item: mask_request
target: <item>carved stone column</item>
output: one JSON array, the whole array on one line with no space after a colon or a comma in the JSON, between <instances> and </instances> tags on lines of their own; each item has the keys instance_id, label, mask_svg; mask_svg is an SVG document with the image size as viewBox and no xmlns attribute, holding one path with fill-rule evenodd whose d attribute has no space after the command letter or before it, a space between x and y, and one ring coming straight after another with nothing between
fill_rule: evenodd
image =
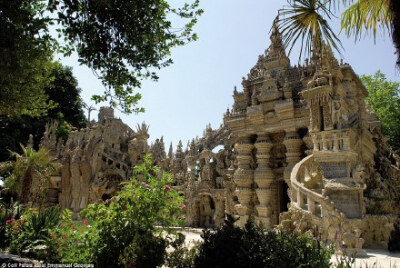
<instances>
[{"instance_id":1,"label":"carved stone column","mask_svg":"<svg viewBox=\"0 0 400 268\"><path fill-rule=\"evenodd\" d=\"M290 176L292 169L296 163L298 163L301 159L300 160L301 155L301 151L300 149L303 142L300 138L296 130L292 131L290 131L286 132L286 133L283 143L286 147L286 157L287 165L284 172L284 181L290 185Z\"/></svg>"},{"instance_id":2,"label":"carved stone column","mask_svg":"<svg viewBox=\"0 0 400 268\"><path fill-rule=\"evenodd\" d=\"M286 157L287 165L284 171L284 182L281 182L287 184L289 188L288 189L288 194L291 200L295 199L292 197L291 188L290 178L292 170L295 164L299 162L301 158L301 146L303 142L299 136L296 130L292 130L287 132L286 133L283 143L286 147ZM278 209L282 209L280 208L287 205L288 204L280 204ZM283 202L283 197L279 197L279 202ZM283 195L285 194L281 192L279 192Z\"/></svg>"},{"instance_id":3,"label":"carved stone column","mask_svg":"<svg viewBox=\"0 0 400 268\"><path fill-rule=\"evenodd\" d=\"M312 138L309 132L302 138L304 139L302 139L305 144L307 148L308 149L304 152L308 155L312 154L314 146Z\"/></svg>"},{"instance_id":4,"label":"carved stone column","mask_svg":"<svg viewBox=\"0 0 400 268\"><path fill-rule=\"evenodd\" d=\"M273 197L273 187L271 187L274 181L274 175L269 165L270 155L270 151L273 145L267 134L259 135L255 144L255 146L257 149L257 167L254 174L254 180L258 187L256 190L256 192L259 203L256 207L258 213L257 222L260 226L268 228L272 227L271 216L271 208L272 206L271 201Z\"/></svg>"},{"instance_id":5,"label":"carved stone column","mask_svg":"<svg viewBox=\"0 0 400 268\"><path fill-rule=\"evenodd\" d=\"M238 197L239 204L235 205L236 211L240 218L236 223L240 226L244 226L252 211L252 207L253 191L252 187L254 180L254 172L250 166L252 159L251 153L254 147L254 146L251 142L250 137L244 137L239 140L235 145L238 154L237 157L238 167L234 174L234 181L236 185L235 195Z\"/></svg>"}]
</instances>

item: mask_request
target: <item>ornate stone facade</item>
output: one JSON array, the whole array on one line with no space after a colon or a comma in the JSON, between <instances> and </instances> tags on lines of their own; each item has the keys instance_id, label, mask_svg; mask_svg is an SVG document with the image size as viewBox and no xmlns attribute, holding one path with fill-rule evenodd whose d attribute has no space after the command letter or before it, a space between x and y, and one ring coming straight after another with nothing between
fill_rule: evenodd
<instances>
[{"instance_id":1,"label":"ornate stone facade","mask_svg":"<svg viewBox=\"0 0 400 268\"><path fill-rule=\"evenodd\" d=\"M113 111L108 108L101 108L99 116L99 121L88 128L73 132L64 146L54 138L54 126L49 126L42 143L52 151L62 163L61 176L53 178L53 190L59 191L60 206L78 211L91 202L109 198L118 190L119 183L131 175L133 166L141 161L145 152L153 153L155 164L172 173L176 181L174 188L184 192L187 206L187 224L191 226L208 227L221 225L227 213L240 216L237 224L243 225L250 216L260 226L270 228L279 224L286 228L296 229L302 232L311 231L325 240L342 244L360 254L362 246L375 247L385 247L396 216L400 211L400 173L397 158L392 153L380 131L379 123L367 110L364 102L367 92L357 76L348 64L339 64L328 47L313 50L312 57L301 66L291 66L282 44L279 32L274 28L271 35L271 44L242 82L243 91L239 92L235 86L233 108L224 114L223 123L216 131L208 125L202 138L193 139L185 149L180 141L174 154L171 144L167 155L163 139L158 139L148 147L148 127L144 124L134 131L113 116Z\"/></svg>"}]
</instances>

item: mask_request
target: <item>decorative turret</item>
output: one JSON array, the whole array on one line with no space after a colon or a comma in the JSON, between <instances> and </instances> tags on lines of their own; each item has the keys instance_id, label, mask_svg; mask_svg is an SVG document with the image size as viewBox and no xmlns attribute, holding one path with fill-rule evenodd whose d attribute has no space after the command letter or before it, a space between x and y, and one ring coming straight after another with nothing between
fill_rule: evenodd
<instances>
[{"instance_id":1,"label":"decorative turret","mask_svg":"<svg viewBox=\"0 0 400 268\"><path fill-rule=\"evenodd\" d=\"M267 50L265 54L266 54L265 62L264 63L264 67L268 69L283 68L289 67L290 63L289 59L286 55L284 47L282 41L281 33L279 31L275 23L275 21L272 27L271 37L270 35L271 44Z\"/></svg>"},{"instance_id":2,"label":"decorative turret","mask_svg":"<svg viewBox=\"0 0 400 268\"><path fill-rule=\"evenodd\" d=\"M103 123L104 119L109 118L114 118L114 109L110 107L101 107L99 111L98 117L98 121L101 123Z\"/></svg>"},{"instance_id":3,"label":"decorative turret","mask_svg":"<svg viewBox=\"0 0 400 268\"><path fill-rule=\"evenodd\" d=\"M183 147L182 141L180 140L179 140L176 151L175 156L175 158L184 158ZM172 147L172 144L171 145Z\"/></svg>"},{"instance_id":4,"label":"decorative turret","mask_svg":"<svg viewBox=\"0 0 400 268\"><path fill-rule=\"evenodd\" d=\"M168 158L171 160L173 157L173 150L172 143L171 141L169 148L168 154Z\"/></svg>"}]
</instances>

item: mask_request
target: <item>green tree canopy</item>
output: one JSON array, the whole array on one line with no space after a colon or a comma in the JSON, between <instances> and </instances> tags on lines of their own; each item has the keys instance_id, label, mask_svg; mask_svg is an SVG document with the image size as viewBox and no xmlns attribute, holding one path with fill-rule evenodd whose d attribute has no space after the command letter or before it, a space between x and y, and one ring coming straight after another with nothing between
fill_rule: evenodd
<instances>
[{"instance_id":1,"label":"green tree canopy","mask_svg":"<svg viewBox=\"0 0 400 268\"><path fill-rule=\"evenodd\" d=\"M51 81L49 75L51 71L50 60L52 56L51 39L48 34L48 19L38 15L44 8L43 4L39 1L16 0L14 1L0 0L0 56L1 60L0 69L0 115L8 117L13 117L17 115L23 115L40 116L46 113L47 109L53 107L51 102L47 102L47 97L44 91Z\"/></svg>"},{"instance_id":2,"label":"green tree canopy","mask_svg":"<svg viewBox=\"0 0 400 268\"><path fill-rule=\"evenodd\" d=\"M16 117L9 117L0 115L0 161L6 161L9 157L8 150L15 151L20 151L19 143L26 144L30 134L32 134L34 139L35 147L36 148L43 134L46 123L52 120L58 120L60 124L57 134L65 140L68 135L71 126L79 128L86 126L86 120L83 109L83 103L79 95L81 90L78 86L76 78L73 76L71 67L62 66L60 63L52 63L51 73L47 74L53 79L46 78L51 81L44 90L44 94L50 98L44 104L52 103L52 109L48 110L47 114L34 118L30 115L24 115Z\"/></svg>"},{"instance_id":3,"label":"green tree canopy","mask_svg":"<svg viewBox=\"0 0 400 268\"><path fill-rule=\"evenodd\" d=\"M64 66L58 62L55 62L52 71L51 76L54 77L52 83L45 89L45 93L49 96L49 100L57 104L55 108L48 110L48 119L61 119L59 114L62 113L63 119L73 126L76 127L82 127L86 126L86 120L83 109L84 104L80 96L81 90L78 86L78 80L73 76L72 68L68 66Z\"/></svg>"},{"instance_id":4,"label":"green tree canopy","mask_svg":"<svg viewBox=\"0 0 400 268\"><path fill-rule=\"evenodd\" d=\"M174 8L166 0L117 0L71 0L67 1L51 0L18 0L14 1L0 0L0 56L4 62L0 67L0 114L9 116L25 114L40 117L52 103L46 101L46 95L43 91L49 82L47 64L51 60L52 52L58 50L69 56L74 50L78 54L79 62L93 69L105 86L105 91L92 97L96 102L109 101L112 106L120 106L126 113L143 111L135 106L141 97L139 93L134 94L134 89L140 87L142 78L157 79L156 70L171 64L170 52L173 47L180 46L197 38L192 29L202 11L197 0L190 4L185 3L179 8ZM59 34L57 41L50 36L49 25L54 25Z\"/></svg>"},{"instance_id":5,"label":"green tree canopy","mask_svg":"<svg viewBox=\"0 0 400 268\"><path fill-rule=\"evenodd\" d=\"M360 77L362 81L369 93L369 95L366 100L372 110L380 120L383 134L388 135L389 137L389 142L395 152L400 153L400 83L388 80L382 72L378 71L373 75L364 75Z\"/></svg>"}]
</instances>

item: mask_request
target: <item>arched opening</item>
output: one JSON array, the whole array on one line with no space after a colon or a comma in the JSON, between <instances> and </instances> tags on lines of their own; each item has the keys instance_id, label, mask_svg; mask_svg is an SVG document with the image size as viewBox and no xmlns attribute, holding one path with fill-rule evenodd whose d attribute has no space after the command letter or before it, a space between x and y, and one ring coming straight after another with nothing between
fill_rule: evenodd
<instances>
[{"instance_id":1,"label":"arched opening","mask_svg":"<svg viewBox=\"0 0 400 268\"><path fill-rule=\"evenodd\" d=\"M279 213L285 212L288 211L288 206L290 202L290 198L288 192L289 188L287 184L284 180L281 180L279 183L279 197L280 209Z\"/></svg>"}]
</instances>

